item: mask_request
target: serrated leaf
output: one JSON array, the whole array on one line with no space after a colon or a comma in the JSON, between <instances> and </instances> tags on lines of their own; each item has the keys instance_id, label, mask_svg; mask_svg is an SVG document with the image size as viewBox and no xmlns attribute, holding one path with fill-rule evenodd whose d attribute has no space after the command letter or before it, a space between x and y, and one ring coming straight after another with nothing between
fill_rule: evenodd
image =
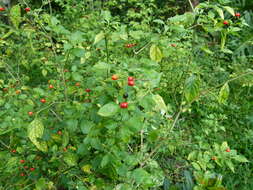
<instances>
[{"instance_id":1,"label":"serrated leaf","mask_svg":"<svg viewBox=\"0 0 253 190\"><path fill-rule=\"evenodd\" d=\"M160 62L162 60L163 56L162 52L161 51L157 45L153 44L150 48L150 57L153 61Z\"/></svg>"},{"instance_id":2,"label":"serrated leaf","mask_svg":"<svg viewBox=\"0 0 253 190\"><path fill-rule=\"evenodd\" d=\"M245 162L249 162L248 159L241 155L236 155L234 158L233 156L234 160L245 163Z\"/></svg>"},{"instance_id":3,"label":"serrated leaf","mask_svg":"<svg viewBox=\"0 0 253 190\"><path fill-rule=\"evenodd\" d=\"M228 98L229 94L229 87L228 83L225 83L220 90L218 99L219 103L225 103Z\"/></svg>"},{"instance_id":4,"label":"serrated leaf","mask_svg":"<svg viewBox=\"0 0 253 190\"><path fill-rule=\"evenodd\" d=\"M195 98L199 96L199 82L198 78L194 75L191 76L187 79L186 80L185 84L184 93L185 97L188 102L192 102Z\"/></svg>"},{"instance_id":5,"label":"serrated leaf","mask_svg":"<svg viewBox=\"0 0 253 190\"><path fill-rule=\"evenodd\" d=\"M111 102L107 104L100 108L98 112L98 115L105 117L110 117L116 114L119 110L119 105L115 104L117 103Z\"/></svg>"},{"instance_id":6,"label":"serrated leaf","mask_svg":"<svg viewBox=\"0 0 253 190\"><path fill-rule=\"evenodd\" d=\"M20 23L21 23L21 9L19 5L16 5L12 7L10 11L10 19L13 24L15 28L18 28Z\"/></svg>"},{"instance_id":7,"label":"serrated leaf","mask_svg":"<svg viewBox=\"0 0 253 190\"><path fill-rule=\"evenodd\" d=\"M224 6L224 7L232 16L236 16L235 15L234 9L228 6Z\"/></svg>"},{"instance_id":8,"label":"serrated leaf","mask_svg":"<svg viewBox=\"0 0 253 190\"><path fill-rule=\"evenodd\" d=\"M41 141L38 139L42 138L44 131L44 126L41 120L36 118L36 119L33 120L29 125L27 129L28 132L28 136L29 138L36 147L40 150L44 152L48 152L46 151L48 150L46 142Z\"/></svg>"},{"instance_id":9,"label":"serrated leaf","mask_svg":"<svg viewBox=\"0 0 253 190\"><path fill-rule=\"evenodd\" d=\"M102 30L100 33L95 36L94 44L95 44L101 41L105 36L104 32Z\"/></svg>"}]
</instances>

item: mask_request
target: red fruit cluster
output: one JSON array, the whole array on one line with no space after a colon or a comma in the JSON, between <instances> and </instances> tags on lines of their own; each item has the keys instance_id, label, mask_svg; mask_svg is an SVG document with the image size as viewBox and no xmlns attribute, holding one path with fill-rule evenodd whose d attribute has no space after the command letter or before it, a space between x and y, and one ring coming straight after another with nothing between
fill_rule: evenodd
<instances>
[{"instance_id":1,"label":"red fruit cluster","mask_svg":"<svg viewBox=\"0 0 253 190\"><path fill-rule=\"evenodd\" d=\"M40 101L42 103L46 103L46 101L43 97Z\"/></svg>"},{"instance_id":2,"label":"red fruit cluster","mask_svg":"<svg viewBox=\"0 0 253 190\"><path fill-rule=\"evenodd\" d=\"M224 25L228 25L229 23L229 22L225 20L223 23Z\"/></svg>"},{"instance_id":3,"label":"red fruit cluster","mask_svg":"<svg viewBox=\"0 0 253 190\"><path fill-rule=\"evenodd\" d=\"M80 85L80 83L78 81L75 85L75 86L79 87Z\"/></svg>"},{"instance_id":4,"label":"red fruit cluster","mask_svg":"<svg viewBox=\"0 0 253 190\"><path fill-rule=\"evenodd\" d=\"M118 76L116 75L112 75L111 79L114 80L118 80Z\"/></svg>"},{"instance_id":5,"label":"red fruit cluster","mask_svg":"<svg viewBox=\"0 0 253 190\"><path fill-rule=\"evenodd\" d=\"M134 86L135 85L134 78L132 77L128 77L128 85L130 86Z\"/></svg>"},{"instance_id":6,"label":"red fruit cluster","mask_svg":"<svg viewBox=\"0 0 253 190\"><path fill-rule=\"evenodd\" d=\"M241 16L240 13L235 13L235 16L239 18Z\"/></svg>"},{"instance_id":7,"label":"red fruit cluster","mask_svg":"<svg viewBox=\"0 0 253 190\"><path fill-rule=\"evenodd\" d=\"M128 108L128 103L127 102L123 102L121 103L120 104L120 108L124 109Z\"/></svg>"},{"instance_id":8,"label":"red fruit cluster","mask_svg":"<svg viewBox=\"0 0 253 190\"><path fill-rule=\"evenodd\" d=\"M31 9L28 7L26 8L25 9L26 12L30 12Z\"/></svg>"},{"instance_id":9,"label":"red fruit cluster","mask_svg":"<svg viewBox=\"0 0 253 190\"><path fill-rule=\"evenodd\" d=\"M137 45L138 44L134 43L132 44L126 44L125 47L127 48L131 48Z\"/></svg>"}]
</instances>

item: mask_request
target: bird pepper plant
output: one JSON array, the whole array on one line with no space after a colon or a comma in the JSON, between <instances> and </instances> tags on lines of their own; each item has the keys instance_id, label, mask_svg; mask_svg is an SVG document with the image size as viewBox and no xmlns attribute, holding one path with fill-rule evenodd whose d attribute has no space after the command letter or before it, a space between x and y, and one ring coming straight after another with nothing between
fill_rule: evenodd
<instances>
[{"instance_id":1,"label":"bird pepper plant","mask_svg":"<svg viewBox=\"0 0 253 190\"><path fill-rule=\"evenodd\" d=\"M234 132L227 126L235 127L229 120L231 109L237 109L239 100L239 88L246 92L252 92L252 69L244 70L236 64L227 64L233 51L233 43L229 41L238 36L243 29L248 27L242 16L231 7L206 3L201 3L194 11L172 17L167 20L151 20L140 24L134 19L128 23L121 23L119 18L107 11L81 12L81 6L76 6L80 12L74 19L67 10L63 18L59 13L52 13L52 6L39 8L21 4L13 6L10 10L0 9L4 14L8 15L9 24L2 24L0 30L1 37L0 78L0 159L0 189L9 190L32 189L40 190L51 189L104 190L132 190L159 189L168 190L173 189L216 190L227 189L221 177L235 171L240 165L249 163L242 150L237 150L232 141ZM250 117L249 109L253 104L246 101L244 107L246 116ZM249 95L245 95L246 100L253 99ZM61 19L69 16L69 20Z\"/></svg>"}]
</instances>

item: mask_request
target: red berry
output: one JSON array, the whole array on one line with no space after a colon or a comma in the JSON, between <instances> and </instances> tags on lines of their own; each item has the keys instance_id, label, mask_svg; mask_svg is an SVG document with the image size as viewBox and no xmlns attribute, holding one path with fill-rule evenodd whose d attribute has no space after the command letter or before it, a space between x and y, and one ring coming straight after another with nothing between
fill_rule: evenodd
<instances>
[{"instance_id":1,"label":"red berry","mask_svg":"<svg viewBox=\"0 0 253 190\"><path fill-rule=\"evenodd\" d=\"M26 8L25 9L26 12L30 12L31 9L28 7Z\"/></svg>"},{"instance_id":2,"label":"red berry","mask_svg":"<svg viewBox=\"0 0 253 190\"><path fill-rule=\"evenodd\" d=\"M80 85L80 83L78 81L75 85L75 86L79 87Z\"/></svg>"},{"instance_id":3,"label":"red berry","mask_svg":"<svg viewBox=\"0 0 253 190\"><path fill-rule=\"evenodd\" d=\"M33 112L29 111L31 112L28 112L28 115L31 116L33 115Z\"/></svg>"},{"instance_id":4,"label":"red berry","mask_svg":"<svg viewBox=\"0 0 253 190\"><path fill-rule=\"evenodd\" d=\"M25 173L21 173L20 176L23 176L21 177L25 176Z\"/></svg>"},{"instance_id":5,"label":"red berry","mask_svg":"<svg viewBox=\"0 0 253 190\"><path fill-rule=\"evenodd\" d=\"M236 18L237 17L240 17L241 16L240 13L235 13Z\"/></svg>"},{"instance_id":6,"label":"red berry","mask_svg":"<svg viewBox=\"0 0 253 190\"><path fill-rule=\"evenodd\" d=\"M120 104L120 108L124 108L122 109L128 108L128 103L127 102L123 102Z\"/></svg>"},{"instance_id":7,"label":"red berry","mask_svg":"<svg viewBox=\"0 0 253 190\"><path fill-rule=\"evenodd\" d=\"M112 75L111 79L114 80L118 80L118 76L116 75Z\"/></svg>"},{"instance_id":8,"label":"red berry","mask_svg":"<svg viewBox=\"0 0 253 190\"><path fill-rule=\"evenodd\" d=\"M128 81L128 85L130 86L134 86L135 82L134 84L134 81Z\"/></svg>"},{"instance_id":9,"label":"red berry","mask_svg":"<svg viewBox=\"0 0 253 190\"><path fill-rule=\"evenodd\" d=\"M25 160L20 160L21 165L22 164L25 163Z\"/></svg>"},{"instance_id":10,"label":"red berry","mask_svg":"<svg viewBox=\"0 0 253 190\"><path fill-rule=\"evenodd\" d=\"M58 135L62 135L62 131L58 131L57 133Z\"/></svg>"},{"instance_id":11,"label":"red berry","mask_svg":"<svg viewBox=\"0 0 253 190\"><path fill-rule=\"evenodd\" d=\"M15 149L10 152L15 153L17 152L17 151Z\"/></svg>"},{"instance_id":12,"label":"red berry","mask_svg":"<svg viewBox=\"0 0 253 190\"><path fill-rule=\"evenodd\" d=\"M217 157L215 156L214 155L211 159L215 161L216 159L217 161Z\"/></svg>"},{"instance_id":13,"label":"red berry","mask_svg":"<svg viewBox=\"0 0 253 190\"><path fill-rule=\"evenodd\" d=\"M128 81L134 81L134 77L129 76L128 79Z\"/></svg>"},{"instance_id":14,"label":"red berry","mask_svg":"<svg viewBox=\"0 0 253 190\"><path fill-rule=\"evenodd\" d=\"M40 103L46 103L46 101L43 97L40 101L42 102Z\"/></svg>"},{"instance_id":15,"label":"red berry","mask_svg":"<svg viewBox=\"0 0 253 190\"><path fill-rule=\"evenodd\" d=\"M1 7L0 6L0 11L5 11L5 8Z\"/></svg>"},{"instance_id":16,"label":"red berry","mask_svg":"<svg viewBox=\"0 0 253 190\"><path fill-rule=\"evenodd\" d=\"M55 87L53 85L49 85L49 89L53 89Z\"/></svg>"},{"instance_id":17,"label":"red berry","mask_svg":"<svg viewBox=\"0 0 253 190\"><path fill-rule=\"evenodd\" d=\"M67 150L66 146L64 149L63 147L63 151L66 152Z\"/></svg>"},{"instance_id":18,"label":"red berry","mask_svg":"<svg viewBox=\"0 0 253 190\"><path fill-rule=\"evenodd\" d=\"M69 72L69 70L68 69L64 69L64 72Z\"/></svg>"},{"instance_id":19,"label":"red berry","mask_svg":"<svg viewBox=\"0 0 253 190\"><path fill-rule=\"evenodd\" d=\"M126 44L125 47L127 48L131 48L133 46L130 44Z\"/></svg>"},{"instance_id":20,"label":"red berry","mask_svg":"<svg viewBox=\"0 0 253 190\"><path fill-rule=\"evenodd\" d=\"M91 92L91 89L87 89L85 90L87 93Z\"/></svg>"},{"instance_id":21,"label":"red berry","mask_svg":"<svg viewBox=\"0 0 253 190\"><path fill-rule=\"evenodd\" d=\"M8 91L8 88L3 88L3 91L6 92Z\"/></svg>"},{"instance_id":22,"label":"red berry","mask_svg":"<svg viewBox=\"0 0 253 190\"><path fill-rule=\"evenodd\" d=\"M30 171L34 171L36 169L32 167L31 169L30 167Z\"/></svg>"},{"instance_id":23,"label":"red berry","mask_svg":"<svg viewBox=\"0 0 253 190\"><path fill-rule=\"evenodd\" d=\"M176 47L178 45L174 44L171 44L172 47Z\"/></svg>"},{"instance_id":24,"label":"red berry","mask_svg":"<svg viewBox=\"0 0 253 190\"><path fill-rule=\"evenodd\" d=\"M28 169L28 166L24 166L24 169Z\"/></svg>"},{"instance_id":25,"label":"red berry","mask_svg":"<svg viewBox=\"0 0 253 190\"><path fill-rule=\"evenodd\" d=\"M229 22L225 20L223 23L224 25L228 25L229 23Z\"/></svg>"},{"instance_id":26,"label":"red berry","mask_svg":"<svg viewBox=\"0 0 253 190\"><path fill-rule=\"evenodd\" d=\"M228 148L227 147L226 152L231 152L230 148Z\"/></svg>"},{"instance_id":27,"label":"red berry","mask_svg":"<svg viewBox=\"0 0 253 190\"><path fill-rule=\"evenodd\" d=\"M21 93L21 90L16 90L16 92L15 92L17 95Z\"/></svg>"}]
</instances>

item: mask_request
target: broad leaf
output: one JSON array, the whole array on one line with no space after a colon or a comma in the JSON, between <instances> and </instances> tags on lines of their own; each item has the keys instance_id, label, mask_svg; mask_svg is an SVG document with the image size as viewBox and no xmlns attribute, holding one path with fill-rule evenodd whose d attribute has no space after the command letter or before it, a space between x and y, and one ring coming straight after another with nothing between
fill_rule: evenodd
<instances>
[{"instance_id":1,"label":"broad leaf","mask_svg":"<svg viewBox=\"0 0 253 190\"><path fill-rule=\"evenodd\" d=\"M163 56L162 52L161 51L158 46L157 47L154 43L150 48L150 57L153 61L160 62L162 60Z\"/></svg>"},{"instance_id":2,"label":"broad leaf","mask_svg":"<svg viewBox=\"0 0 253 190\"><path fill-rule=\"evenodd\" d=\"M191 76L186 80L184 92L185 97L188 102L192 102L195 98L199 96L199 82L198 78L194 75Z\"/></svg>"},{"instance_id":3,"label":"broad leaf","mask_svg":"<svg viewBox=\"0 0 253 190\"><path fill-rule=\"evenodd\" d=\"M119 105L115 104L117 103L111 102L107 104L100 108L98 112L99 115L105 117L110 117L116 114L119 110Z\"/></svg>"},{"instance_id":4,"label":"broad leaf","mask_svg":"<svg viewBox=\"0 0 253 190\"><path fill-rule=\"evenodd\" d=\"M42 138L44 130L44 126L40 119L34 119L30 124L28 127L28 136L29 138L36 147L40 150L44 152L48 152L46 151L48 150L46 142L44 142L38 139Z\"/></svg>"},{"instance_id":5,"label":"broad leaf","mask_svg":"<svg viewBox=\"0 0 253 190\"><path fill-rule=\"evenodd\" d=\"M94 44L95 44L101 41L105 36L104 32L102 30L100 33L95 36Z\"/></svg>"},{"instance_id":6,"label":"broad leaf","mask_svg":"<svg viewBox=\"0 0 253 190\"><path fill-rule=\"evenodd\" d=\"M218 13L222 20L223 19L224 21L224 14L222 9L218 7L215 6L214 8Z\"/></svg>"},{"instance_id":7,"label":"broad leaf","mask_svg":"<svg viewBox=\"0 0 253 190\"><path fill-rule=\"evenodd\" d=\"M234 9L228 6L224 6L224 7L232 16L236 16L235 15Z\"/></svg>"},{"instance_id":8,"label":"broad leaf","mask_svg":"<svg viewBox=\"0 0 253 190\"><path fill-rule=\"evenodd\" d=\"M77 165L78 158L76 154L71 153L67 153L64 157L64 159L63 157L64 161L68 164L66 165L73 166Z\"/></svg>"},{"instance_id":9,"label":"broad leaf","mask_svg":"<svg viewBox=\"0 0 253 190\"><path fill-rule=\"evenodd\" d=\"M228 83L225 83L220 90L218 99L219 103L225 103L228 98L229 94L229 87Z\"/></svg>"},{"instance_id":10,"label":"broad leaf","mask_svg":"<svg viewBox=\"0 0 253 190\"><path fill-rule=\"evenodd\" d=\"M163 99L160 95L156 94L158 95L153 95L153 100L154 100L156 104L155 109L161 112L161 114L165 114L167 111L167 107Z\"/></svg>"},{"instance_id":11,"label":"broad leaf","mask_svg":"<svg viewBox=\"0 0 253 190\"><path fill-rule=\"evenodd\" d=\"M21 9L19 5L16 5L12 7L10 11L10 19L13 24L15 27L16 28L18 28L20 23L21 23L21 17L22 19L21 14Z\"/></svg>"}]
</instances>

